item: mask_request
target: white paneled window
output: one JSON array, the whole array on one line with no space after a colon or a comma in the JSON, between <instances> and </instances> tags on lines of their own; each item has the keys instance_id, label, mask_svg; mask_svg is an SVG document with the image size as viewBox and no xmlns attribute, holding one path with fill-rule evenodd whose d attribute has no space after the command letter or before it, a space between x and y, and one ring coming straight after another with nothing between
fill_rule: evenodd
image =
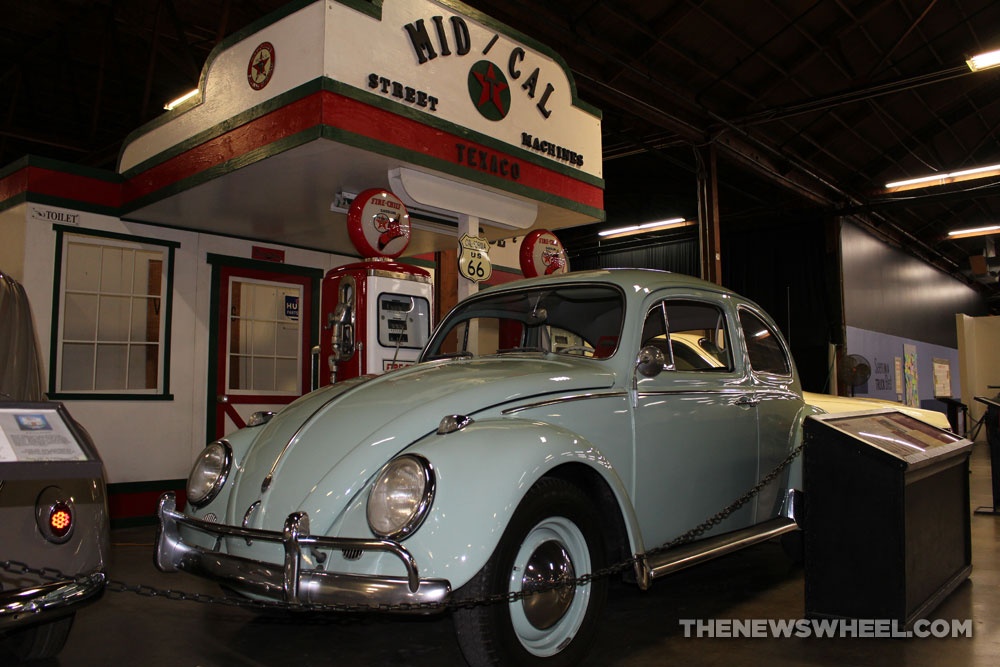
<instances>
[{"instance_id":1,"label":"white paneled window","mask_svg":"<svg viewBox=\"0 0 1000 667\"><path fill-rule=\"evenodd\" d=\"M298 313L303 291L301 286L240 278L233 278L230 284L230 326L228 335L227 375L228 379L227 392L234 394L251 394L296 395L301 393L302 334Z\"/></svg>"},{"instance_id":2,"label":"white paneled window","mask_svg":"<svg viewBox=\"0 0 1000 667\"><path fill-rule=\"evenodd\" d=\"M170 267L172 248L152 243L135 242L124 236L102 237L66 233L61 236L61 282L56 312L58 337L54 381L55 394L114 394L161 395L167 392L167 376L164 367L169 358L167 347Z\"/></svg>"}]
</instances>

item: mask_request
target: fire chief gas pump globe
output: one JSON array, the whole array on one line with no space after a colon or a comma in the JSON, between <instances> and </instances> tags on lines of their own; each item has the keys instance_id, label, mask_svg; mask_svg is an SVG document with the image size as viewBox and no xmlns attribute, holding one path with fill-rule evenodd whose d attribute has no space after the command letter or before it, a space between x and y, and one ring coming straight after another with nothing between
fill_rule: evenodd
<instances>
[{"instance_id":1,"label":"fire chief gas pump globe","mask_svg":"<svg viewBox=\"0 0 1000 667\"><path fill-rule=\"evenodd\" d=\"M410 222L406 207L399 198L387 190L373 187L362 192L353 200L348 213L348 230L351 240L360 253L367 258L381 257L393 259L401 255L408 245L410 236Z\"/></svg>"},{"instance_id":2,"label":"fire chief gas pump globe","mask_svg":"<svg viewBox=\"0 0 1000 667\"><path fill-rule=\"evenodd\" d=\"M540 229L527 234L522 243L519 256L520 267L525 278L565 273L569 271L568 261L564 248L558 238L551 231Z\"/></svg>"}]
</instances>

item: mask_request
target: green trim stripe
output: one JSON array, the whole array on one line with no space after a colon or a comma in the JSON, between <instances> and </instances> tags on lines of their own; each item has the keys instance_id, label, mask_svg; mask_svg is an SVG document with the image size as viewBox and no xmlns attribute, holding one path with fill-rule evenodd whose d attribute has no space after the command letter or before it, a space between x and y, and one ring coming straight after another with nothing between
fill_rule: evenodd
<instances>
[{"instance_id":1,"label":"green trim stripe","mask_svg":"<svg viewBox=\"0 0 1000 667\"><path fill-rule=\"evenodd\" d=\"M229 132L239 127L319 91L323 88L322 80L318 78L296 87L200 132L185 140L135 165L122 173L123 179L128 179L189 150Z\"/></svg>"},{"instance_id":2,"label":"green trim stripe","mask_svg":"<svg viewBox=\"0 0 1000 667\"><path fill-rule=\"evenodd\" d=\"M317 125L258 148L166 186L146 195L133 200L122 206L122 213L131 213L148 205L226 174L319 138L322 126Z\"/></svg>"},{"instance_id":3,"label":"green trim stripe","mask_svg":"<svg viewBox=\"0 0 1000 667\"><path fill-rule=\"evenodd\" d=\"M258 260L247 258L208 253L205 261L212 266L224 266L242 269L254 270L313 278L322 278L324 273L322 269L282 263Z\"/></svg>"},{"instance_id":4,"label":"green trim stripe","mask_svg":"<svg viewBox=\"0 0 1000 667\"><path fill-rule=\"evenodd\" d=\"M138 137L155 129L204 103L205 83L209 69L221 52L227 49L251 35L313 3L319 0L293 0L290 3L270 13L228 36L217 44L208 55L200 73L198 86L199 94L189 103L159 116L149 121L127 135L122 144L116 163L116 171L120 171L121 159L125 148Z\"/></svg>"},{"instance_id":5,"label":"green trim stripe","mask_svg":"<svg viewBox=\"0 0 1000 667\"><path fill-rule=\"evenodd\" d=\"M322 90L335 93L384 110L508 154L522 160L603 189L605 185L604 179L548 159L539 154L468 129L454 123L360 88L325 77L320 77L283 93L201 132L139 163L122 173L123 179L130 179L136 175L235 129Z\"/></svg>"},{"instance_id":6,"label":"green trim stripe","mask_svg":"<svg viewBox=\"0 0 1000 667\"><path fill-rule=\"evenodd\" d=\"M584 214L593 217L598 221L605 221L606 211L562 197L548 193L496 176L415 151L329 126L323 126L323 138L378 153L454 175L464 179L511 192L525 197Z\"/></svg>"},{"instance_id":7,"label":"green trim stripe","mask_svg":"<svg viewBox=\"0 0 1000 667\"><path fill-rule=\"evenodd\" d=\"M602 113L600 109L579 99L574 76L563 57L546 45L527 35L457 0L435 0L440 4L466 16L529 47L548 56L562 68L570 85L572 105L594 116L598 119L602 119Z\"/></svg>"},{"instance_id":8,"label":"green trim stripe","mask_svg":"<svg viewBox=\"0 0 1000 667\"><path fill-rule=\"evenodd\" d=\"M180 247L180 242L58 224L51 224L56 234L53 281L53 288L49 362L49 388L47 394L50 400L129 401L171 401L175 398L170 392L170 359L175 248ZM57 380L56 372L59 348L59 323L63 241L64 233L160 246L167 249L167 265L164 307L164 323L162 389L155 393L101 392L56 392Z\"/></svg>"},{"instance_id":9,"label":"green trim stripe","mask_svg":"<svg viewBox=\"0 0 1000 667\"><path fill-rule=\"evenodd\" d=\"M381 21L382 17L382 8L383 0L335 0L339 3L349 7L378 20Z\"/></svg>"},{"instance_id":10,"label":"green trim stripe","mask_svg":"<svg viewBox=\"0 0 1000 667\"><path fill-rule=\"evenodd\" d=\"M26 167L34 167L63 172L112 183L118 183L122 181L121 177L113 172L102 169L34 155L27 155L0 169L0 180Z\"/></svg>"},{"instance_id":11,"label":"green trim stripe","mask_svg":"<svg viewBox=\"0 0 1000 667\"><path fill-rule=\"evenodd\" d=\"M118 393L68 393L48 392L47 395L50 400L73 400L96 401L174 401L174 396L168 393L144 394ZM167 372L165 368L165 384ZM53 366L55 361L53 357Z\"/></svg>"},{"instance_id":12,"label":"green trim stripe","mask_svg":"<svg viewBox=\"0 0 1000 667\"><path fill-rule=\"evenodd\" d=\"M0 212L2 212L15 207L28 201L27 192L23 192L0 202Z\"/></svg>"},{"instance_id":13,"label":"green trim stripe","mask_svg":"<svg viewBox=\"0 0 1000 667\"><path fill-rule=\"evenodd\" d=\"M93 237L105 238L146 244L163 246L171 248L177 248L181 245L179 242L154 238L105 231L58 224L53 224L52 228L56 231Z\"/></svg>"}]
</instances>

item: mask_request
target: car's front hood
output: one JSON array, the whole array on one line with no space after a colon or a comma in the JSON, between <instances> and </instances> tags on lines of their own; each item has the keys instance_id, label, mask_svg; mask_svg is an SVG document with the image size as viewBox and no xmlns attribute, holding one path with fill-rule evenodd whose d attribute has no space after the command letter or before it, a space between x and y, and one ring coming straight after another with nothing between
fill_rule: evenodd
<instances>
[{"instance_id":1,"label":"car's front hood","mask_svg":"<svg viewBox=\"0 0 1000 667\"><path fill-rule=\"evenodd\" d=\"M325 531L363 484L399 451L436 428L443 416L454 414L472 415L485 409L534 397L611 387L616 379L606 365L593 359L508 357L423 363L361 383L352 383L345 389L327 388L300 399L276 415L256 438L234 476L227 517L229 523L241 524L250 505L260 500L247 526L281 531L285 517L293 511L308 511L313 531Z\"/></svg>"}]
</instances>

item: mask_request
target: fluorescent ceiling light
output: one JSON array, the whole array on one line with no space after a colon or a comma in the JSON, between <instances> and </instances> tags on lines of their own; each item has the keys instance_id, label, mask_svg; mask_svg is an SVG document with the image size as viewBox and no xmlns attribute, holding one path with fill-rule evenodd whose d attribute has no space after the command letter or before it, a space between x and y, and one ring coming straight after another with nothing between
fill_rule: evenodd
<instances>
[{"instance_id":1,"label":"fluorescent ceiling light","mask_svg":"<svg viewBox=\"0 0 1000 667\"><path fill-rule=\"evenodd\" d=\"M182 96L165 104L163 108L166 110L172 110L184 102L198 94L199 90L196 88Z\"/></svg>"},{"instance_id":2,"label":"fluorescent ceiling light","mask_svg":"<svg viewBox=\"0 0 1000 667\"><path fill-rule=\"evenodd\" d=\"M638 225L633 225L605 230L599 232L599 236L607 238L614 238L633 234L656 231L670 228L691 225L696 223L687 221L683 218L673 218L671 219L651 222Z\"/></svg>"},{"instance_id":3,"label":"fluorescent ceiling light","mask_svg":"<svg viewBox=\"0 0 1000 667\"><path fill-rule=\"evenodd\" d=\"M948 232L948 237L953 239L993 234L1000 233L1000 225L992 225L988 226L959 230Z\"/></svg>"},{"instance_id":4,"label":"fluorescent ceiling light","mask_svg":"<svg viewBox=\"0 0 1000 667\"><path fill-rule=\"evenodd\" d=\"M1000 175L1000 164L986 166L945 173L941 173L923 177L892 182L885 184L886 191L890 192L942 185L979 178Z\"/></svg>"},{"instance_id":5,"label":"fluorescent ceiling light","mask_svg":"<svg viewBox=\"0 0 1000 667\"><path fill-rule=\"evenodd\" d=\"M984 69L994 67L1000 64L1000 50L995 50L974 56L966 61L971 71L975 72Z\"/></svg>"}]
</instances>

